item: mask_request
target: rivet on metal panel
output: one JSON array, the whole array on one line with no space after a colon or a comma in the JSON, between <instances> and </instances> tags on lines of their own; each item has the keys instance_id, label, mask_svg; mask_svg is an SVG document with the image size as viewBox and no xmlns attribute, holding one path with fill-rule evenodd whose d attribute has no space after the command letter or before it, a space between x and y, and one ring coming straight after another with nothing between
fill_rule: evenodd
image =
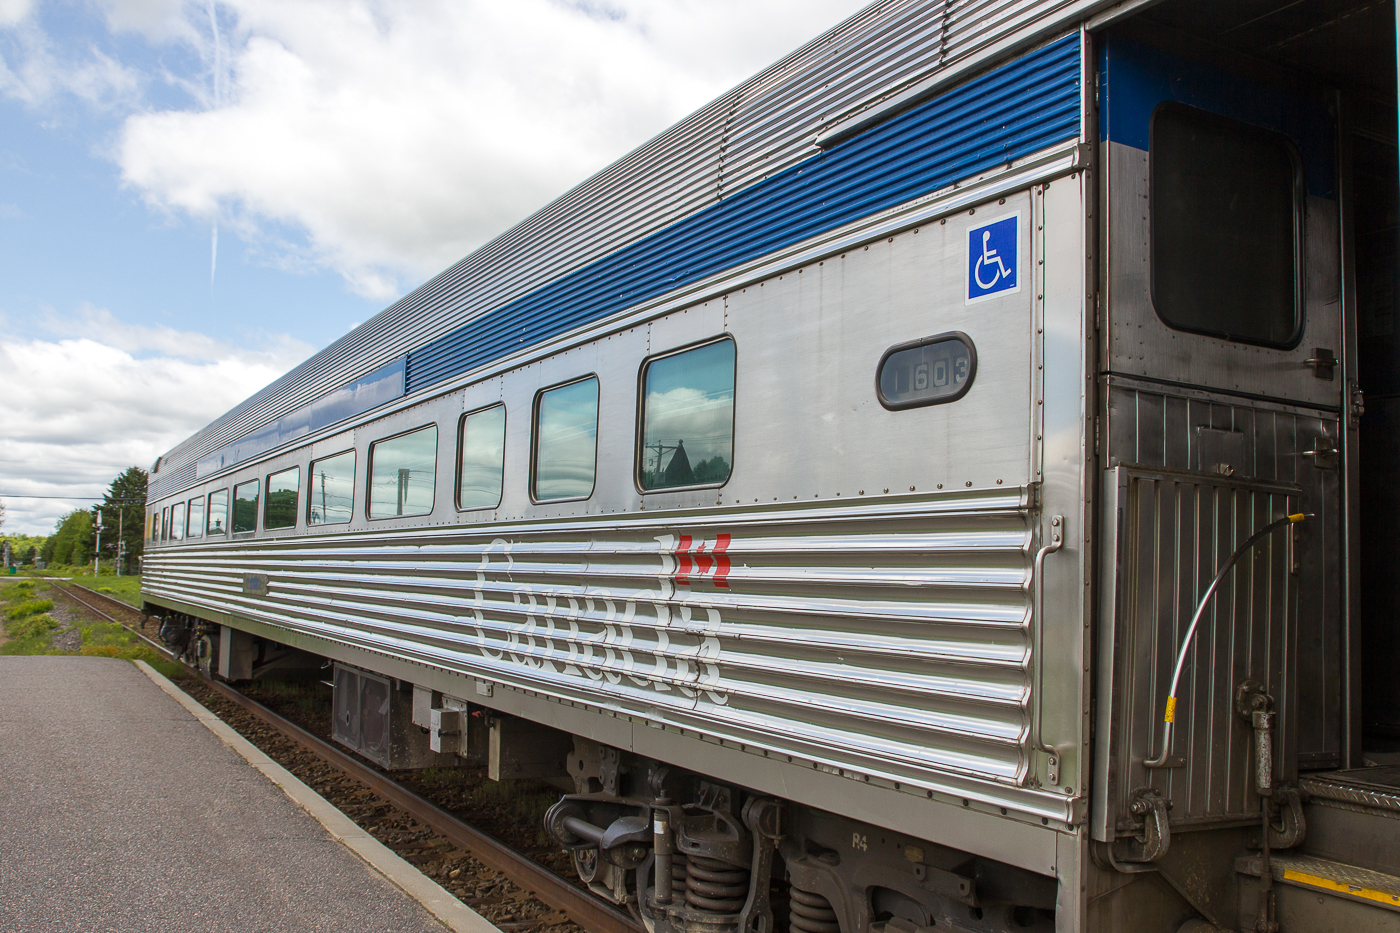
<instances>
[{"instance_id":1,"label":"rivet on metal panel","mask_svg":"<svg viewBox=\"0 0 1400 933\"><path fill-rule=\"evenodd\" d=\"M862 489L863 490L859 490L858 493L860 495L864 495L864 490Z\"/></svg>"},{"instance_id":2,"label":"rivet on metal panel","mask_svg":"<svg viewBox=\"0 0 1400 933\"><path fill-rule=\"evenodd\" d=\"M966 481L965 484L966 487L970 487L973 485L972 481Z\"/></svg>"},{"instance_id":3,"label":"rivet on metal panel","mask_svg":"<svg viewBox=\"0 0 1400 933\"><path fill-rule=\"evenodd\" d=\"M884 487L883 492L887 494L889 493L889 489Z\"/></svg>"},{"instance_id":4,"label":"rivet on metal panel","mask_svg":"<svg viewBox=\"0 0 1400 933\"><path fill-rule=\"evenodd\" d=\"M998 203L1000 204L1004 204L1006 203L1006 199L1004 197L999 199Z\"/></svg>"},{"instance_id":5,"label":"rivet on metal panel","mask_svg":"<svg viewBox=\"0 0 1400 933\"><path fill-rule=\"evenodd\" d=\"M909 487L909 491L913 492L914 490L915 492L915 486L910 485L912 486Z\"/></svg>"},{"instance_id":6,"label":"rivet on metal panel","mask_svg":"<svg viewBox=\"0 0 1400 933\"><path fill-rule=\"evenodd\" d=\"M937 489L941 489L943 488L943 484L939 482L936 486Z\"/></svg>"},{"instance_id":7,"label":"rivet on metal panel","mask_svg":"<svg viewBox=\"0 0 1400 933\"><path fill-rule=\"evenodd\" d=\"M975 208L970 208L968 212L970 216L971 215L975 214Z\"/></svg>"},{"instance_id":8,"label":"rivet on metal panel","mask_svg":"<svg viewBox=\"0 0 1400 933\"><path fill-rule=\"evenodd\" d=\"M1003 480L999 478L999 479L996 480L996 484L999 485L1003 484Z\"/></svg>"},{"instance_id":9,"label":"rivet on metal panel","mask_svg":"<svg viewBox=\"0 0 1400 933\"><path fill-rule=\"evenodd\" d=\"M940 225L946 225L947 221L947 219L946 218L942 218L941 220L940 218Z\"/></svg>"}]
</instances>

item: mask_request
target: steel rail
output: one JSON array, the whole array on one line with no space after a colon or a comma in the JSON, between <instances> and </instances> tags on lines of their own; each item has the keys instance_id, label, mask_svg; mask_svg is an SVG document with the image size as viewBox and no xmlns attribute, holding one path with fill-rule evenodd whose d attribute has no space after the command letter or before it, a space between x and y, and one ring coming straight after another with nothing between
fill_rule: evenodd
<instances>
[{"instance_id":1,"label":"steel rail","mask_svg":"<svg viewBox=\"0 0 1400 933\"><path fill-rule=\"evenodd\" d=\"M576 887L568 880L495 839L298 726L254 700L186 665L205 685L282 733L331 765L344 772L416 818L491 869L497 871L547 905L563 912L591 933L643 933L635 920ZM63 587L53 587L112 623L125 624ZM131 631L171 657L171 652L142 633ZM83 587L76 587L100 600L105 597ZM141 612L119 601L110 600L126 610Z\"/></svg>"}]
</instances>

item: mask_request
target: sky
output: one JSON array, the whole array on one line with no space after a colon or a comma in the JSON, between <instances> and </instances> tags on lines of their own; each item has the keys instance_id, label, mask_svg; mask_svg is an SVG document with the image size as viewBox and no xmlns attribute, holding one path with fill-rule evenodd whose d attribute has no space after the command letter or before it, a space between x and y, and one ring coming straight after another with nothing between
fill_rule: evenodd
<instances>
[{"instance_id":1,"label":"sky","mask_svg":"<svg viewBox=\"0 0 1400 933\"><path fill-rule=\"evenodd\" d=\"M126 466L141 466L442 269L727 89L862 8L862 0L315 0L0 0L0 500L7 511L2 533L48 534L61 514L90 504Z\"/></svg>"}]
</instances>

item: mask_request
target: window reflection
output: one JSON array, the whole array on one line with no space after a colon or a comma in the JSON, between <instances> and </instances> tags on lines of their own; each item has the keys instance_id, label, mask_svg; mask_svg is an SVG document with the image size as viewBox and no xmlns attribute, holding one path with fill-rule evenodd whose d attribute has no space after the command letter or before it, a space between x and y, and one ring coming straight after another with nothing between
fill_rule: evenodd
<instances>
[{"instance_id":1,"label":"window reflection","mask_svg":"<svg viewBox=\"0 0 1400 933\"><path fill-rule=\"evenodd\" d=\"M203 536L204 526L204 509L205 503L203 496L190 500L188 504L188 527L187 538L199 538Z\"/></svg>"},{"instance_id":2,"label":"window reflection","mask_svg":"<svg viewBox=\"0 0 1400 933\"><path fill-rule=\"evenodd\" d=\"M461 426L461 434L458 507L463 510L497 508L502 498L506 416L504 405L497 405L486 409L464 415Z\"/></svg>"},{"instance_id":3,"label":"window reflection","mask_svg":"<svg viewBox=\"0 0 1400 933\"><path fill-rule=\"evenodd\" d=\"M209 497L209 505L207 530L209 535L221 535L226 533L226 523L229 500L229 492L226 488L211 493Z\"/></svg>"},{"instance_id":4,"label":"window reflection","mask_svg":"<svg viewBox=\"0 0 1400 933\"><path fill-rule=\"evenodd\" d=\"M297 506L299 487L299 466L269 475L267 482L267 495L265 503L264 530L296 526Z\"/></svg>"},{"instance_id":5,"label":"window reflection","mask_svg":"<svg viewBox=\"0 0 1400 933\"><path fill-rule=\"evenodd\" d=\"M732 460L735 364L734 341L726 339L654 360L647 365L644 378L643 438L640 475L642 488L648 490L697 485L722 484L730 476Z\"/></svg>"},{"instance_id":6,"label":"window reflection","mask_svg":"<svg viewBox=\"0 0 1400 933\"><path fill-rule=\"evenodd\" d=\"M261 482L257 479L234 486L232 531L235 533L255 531Z\"/></svg>"},{"instance_id":7,"label":"window reflection","mask_svg":"<svg viewBox=\"0 0 1400 933\"><path fill-rule=\"evenodd\" d=\"M585 498L591 495L595 483L598 403L598 381L594 376L583 380L543 391L537 396L536 409L533 496L538 500Z\"/></svg>"},{"instance_id":8,"label":"window reflection","mask_svg":"<svg viewBox=\"0 0 1400 933\"><path fill-rule=\"evenodd\" d=\"M432 425L401 436L378 442L371 446L371 461L370 518L379 518L426 514L432 511L434 498L437 443L437 427Z\"/></svg>"},{"instance_id":9,"label":"window reflection","mask_svg":"<svg viewBox=\"0 0 1400 933\"><path fill-rule=\"evenodd\" d=\"M310 473L308 525L347 523L352 519L354 490L355 451L347 452L313 462Z\"/></svg>"},{"instance_id":10,"label":"window reflection","mask_svg":"<svg viewBox=\"0 0 1400 933\"><path fill-rule=\"evenodd\" d=\"M185 503L180 503L171 507L171 521L170 540L182 540L185 526Z\"/></svg>"}]
</instances>

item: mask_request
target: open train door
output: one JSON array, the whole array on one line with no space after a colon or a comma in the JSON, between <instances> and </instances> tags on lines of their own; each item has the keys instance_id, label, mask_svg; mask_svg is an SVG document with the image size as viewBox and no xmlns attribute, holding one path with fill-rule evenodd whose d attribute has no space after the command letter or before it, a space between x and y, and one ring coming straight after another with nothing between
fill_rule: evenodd
<instances>
[{"instance_id":1,"label":"open train door","mask_svg":"<svg viewBox=\"0 0 1400 933\"><path fill-rule=\"evenodd\" d=\"M1145 795L1171 805L1168 823L1179 830L1240 822L1260 811L1251 781L1252 729L1236 710L1236 695L1250 683L1266 694L1277 715L1280 777L1292 781L1300 768L1337 767L1342 761L1344 721L1338 684L1345 671L1342 621L1345 614L1341 463L1347 414L1334 98L1315 85L1242 69L1201 49L1123 28L1103 37L1100 47L1100 105L1105 223L1102 351L1107 430L1105 507L1113 562L1104 610L1113 614L1108 730L1102 737L1098 832L1105 842L1141 836ZM1257 545L1238 573L1224 581L1184 657L1173 747L1163 752L1165 706L1177 660L1200 595L1235 548L1273 519L1303 510L1314 517Z\"/></svg>"},{"instance_id":2,"label":"open train door","mask_svg":"<svg viewBox=\"0 0 1400 933\"><path fill-rule=\"evenodd\" d=\"M1250 929L1262 910L1288 929L1371 929L1380 899L1313 897L1328 878L1346 892L1350 870L1382 872L1400 886L1400 754L1400 680L1400 458L1400 324L1396 323L1398 182L1395 11L1393 3L1275 2L1232 4L1167 0L1105 25L1095 38L1099 54L1101 511L1103 534L1092 836L1102 857L1120 868L1173 865L1175 877L1215 878L1184 899ZM1302 511L1310 517L1265 536L1222 581L1184 654L1190 623L1215 573L1250 536L1281 516ZM1273 860L1316 859L1320 886L1287 885L1260 897L1261 879L1284 878L1260 843L1260 818L1272 817ZM1259 795L1260 708L1272 712L1272 799ZM1113 915L1107 929L1147 920L1140 903Z\"/></svg>"}]
</instances>

